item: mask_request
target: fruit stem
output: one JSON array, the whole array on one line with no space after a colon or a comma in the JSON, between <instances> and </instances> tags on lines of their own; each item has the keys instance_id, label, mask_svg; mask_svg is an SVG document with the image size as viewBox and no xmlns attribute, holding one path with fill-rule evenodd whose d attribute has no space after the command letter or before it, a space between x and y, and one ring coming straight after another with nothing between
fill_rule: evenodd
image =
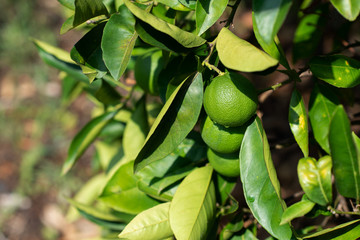
<instances>
[{"instance_id":1,"label":"fruit stem","mask_svg":"<svg viewBox=\"0 0 360 240\"><path fill-rule=\"evenodd\" d=\"M294 80L290 78L280 83L278 83L269 87L258 91L258 95L259 95L265 92L270 90L274 91L281 87L294 81Z\"/></svg>"},{"instance_id":2,"label":"fruit stem","mask_svg":"<svg viewBox=\"0 0 360 240\"><path fill-rule=\"evenodd\" d=\"M219 76L226 74L223 72L215 66L206 61L204 61L203 64L204 65L210 69L211 70L213 70L217 72Z\"/></svg>"},{"instance_id":3,"label":"fruit stem","mask_svg":"<svg viewBox=\"0 0 360 240\"><path fill-rule=\"evenodd\" d=\"M212 55L216 44L217 38L215 38L212 42L208 43L210 50L209 54L208 55L204 60L202 63L202 65L207 67L211 70L213 70L217 72L219 76L224 75L224 72L223 72L215 66L209 63L210 58Z\"/></svg>"}]
</instances>

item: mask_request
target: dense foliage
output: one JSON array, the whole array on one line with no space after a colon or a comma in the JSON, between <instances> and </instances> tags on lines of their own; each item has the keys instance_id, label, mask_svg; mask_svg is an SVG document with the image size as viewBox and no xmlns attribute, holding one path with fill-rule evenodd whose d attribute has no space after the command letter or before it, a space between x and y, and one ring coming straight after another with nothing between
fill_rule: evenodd
<instances>
[{"instance_id":1,"label":"dense foliage","mask_svg":"<svg viewBox=\"0 0 360 240\"><path fill-rule=\"evenodd\" d=\"M235 35L233 20L241 0L159 0L155 1L105 0L58 0L74 13L63 25L61 32L65 33L75 27L88 30L69 53L38 40L34 41L43 60L62 71L63 94L70 101L84 91L97 106L93 117L73 139L62 170L65 175L93 142L103 171L90 180L70 202L83 216L104 228L103 238L140 239L257 239L259 229L265 229L274 239L357 239L360 235L360 139L352 130L346 108L353 103L340 92L345 88L349 89L346 94L353 94L360 83L360 62L355 50L351 56L347 50L359 46L359 41L341 45L341 41L334 41L332 52L318 56L318 47L322 44L324 28L330 13L338 12L347 22L340 40L345 41L360 11L360 2L356 0L344 1L330 1L252 0L251 5L254 37L250 42ZM294 203L285 202L281 194L281 188L271 156L271 150L261 118L255 113L258 105L257 94L275 90L287 84L293 85L289 106L288 122L294 138L303 155L298 161L297 174L304 195ZM285 55L277 35L290 10L299 16L293 42L292 61ZM260 89L245 78L244 74L268 76L276 70L288 76L287 80L265 89ZM319 218L345 216L336 226L303 225L298 230L291 222L297 218ZM312 87L309 105L305 106L303 97L297 86L303 79L304 73L311 75ZM240 205L232 195L234 190L242 192L247 204ZM136 84L129 84L128 78L134 69ZM299 69L293 67L297 61L303 61L306 67Z\"/></svg>"}]
</instances>

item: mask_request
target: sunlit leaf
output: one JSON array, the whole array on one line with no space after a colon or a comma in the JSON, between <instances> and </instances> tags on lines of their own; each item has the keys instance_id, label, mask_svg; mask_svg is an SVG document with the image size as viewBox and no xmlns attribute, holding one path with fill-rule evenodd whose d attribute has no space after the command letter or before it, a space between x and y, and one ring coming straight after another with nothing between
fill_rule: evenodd
<instances>
[{"instance_id":1,"label":"sunlit leaf","mask_svg":"<svg viewBox=\"0 0 360 240\"><path fill-rule=\"evenodd\" d=\"M252 45L248 42L239 38L229 30L223 27L218 36L216 44L216 48L218 52L220 60L226 67L234 70L246 72L251 72L262 71L275 66L278 64L278 61L259 49Z\"/></svg>"},{"instance_id":2,"label":"sunlit leaf","mask_svg":"<svg viewBox=\"0 0 360 240\"><path fill-rule=\"evenodd\" d=\"M259 118L255 118L251 125L248 126L244 136L240 150L240 174L244 192L245 199L254 216L263 227L273 236L279 239L290 239L292 232L289 224L280 225L281 217L286 207L285 203L282 199L280 193L280 186L274 166L271 157L269 146L266 135Z\"/></svg>"},{"instance_id":3,"label":"sunlit leaf","mask_svg":"<svg viewBox=\"0 0 360 240\"><path fill-rule=\"evenodd\" d=\"M357 240L360 235L360 220L356 220L349 222L338 225L336 227L325 229L315 233L304 236L303 235L303 239L318 240L349 240Z\"/></svg>"},{"instance_id":4,"label":"sunlit leaf","mask_svg":"<svg viewBox=\"0 0 360 240\"><path fill-rule=\"evenodd\" d=\"M109 121L116 115L116 111L114 112L108 112L91 120L91 121L86 124L74 138L71 143L68 153L68 156L64 162L62 170L62 174L66 174L72 167L79 158L88 147L94 140Z\"/></svg>"},{"instance_id":5,"label":"sunlit leaf","mask_svg":"<svg viewBox=\"0 0 360 240\"><path fill-rule=\"evenodd\" d=\"M99 199L100 201L104 203L108 206L118 211L127 213L132 214L137 214L158 204L158 201L154 200L138 189L136 184L137 180L133 173L133 167L134 161L130 161L120 166L108 181Z\"/></svg>"},{"instance_id":6,"label":"sunlit leaf","mask_svg":"<svg viewBox=\"0 0 360 240\"><path fill-rule=\"evenodd\" d=\"M198 239L205 239L208 229L214 219L216 205L215 190L214 184L211 180L213 170L211 166L207 166L196 169L187 176L179 186L171 203L169 213L171 230L172 229L177 240Z\"/></svg>"},{"instance_id":7,"label":"sunlit leaf","mask_svg":"<svg viewBox=\"0 0 360 240\"><path fill-rule=\"evenodd\" d=\"M144 211L137 215L125 228L119 235L119 239L145 240L143 239L152 240L164 239L172 236L173 235L172 231L170 227L169 218L169 213L170 203L163 203L151 208Z\"/></svg>"},{"instance_id":8,"label":"sunlit leaf","mask_svg":"<svg viewBox=\"0 0 360 240\"><path fill-rule=\"evenodd\" d=\"M122 5L119 9L119 13L113 14L110 18L104 29L101 45L103 52L103 58L106 65L114 79L117 80L122 76L126 69L129 62L134 45L137 38L137 34L135 31L135 19L126 6Z\"/></svg>"},{"instance_id":9,"label":"sunlit leaf","mask_svg":"<svg viewBox=\"0 0 360 240\"><path fill-rule=\"evenodd\" d=\"M333 170L335 178L336 187L340 194L346 197L360 199L360 164L358 158L356 148L352 136L350 127L350 123L346 113L341 104L335 110L330 124L329 137L329 142L331 155L333 162Z\"/></svg>"},{"instance_id":10,"label":"sunlit leaf","mask_svg":"<svg viewBox=\"0 0 360 240\"><path fill-rule=\"evenodd\" d=\"M291 97L289 109L289 122L291 130L295 138L295 139L303 153L303 154L306 158L309 154L309 150L308 127L308 120L304 102L302 97L300 93L295 89L294 89Z\"/></svg>"},{"instance_id":11,"label":"sunlit leaf","mask_svg":"<svg viewBox=\"0 0 360 240\"><path fill-rule=\"evenodd\" d=\"M139 171L147 165L153 162L163 158L172 152L185 138L188 133L192 130L196 123L202 106L203 92L203 85L201 72L194 75L196 76L190 76L182 82L167 101L154 123L148 135L144 145L137 157L135 161L135 170Z\"/></svg>"},{"instance_id":12,"label":"sunlit leaf","mask_svg":"<svg viewBox=\"0 0 360 240\"><path fill-rule=\"evenodd\" d=\"M175 10L182 11L189 11L192 10L186 7L182 4L181 4L179 0L158 0L156 1L170 7L171 8Z\"/></svg>"},{"instance_id":13,"label":"sunlit leaf","mask_svg":"<svg viewBox=\"0 0 360 240\"><path fill-rule=\"evenodd\" d=\"M322 85L316 84L312 91L310 98L309 107L309 117L315 139L322 148L329 154L330 150L328 138L328 134L330 125L331 118L334 111L339 102L335 94L336 93L331 92L329 88Z\"/></svg>"},{"instance_id":14,"label":"sunlit leaf","mask_svg":"<svg viewBox=\"0 0 360 240\"><path fill-rule=\"evenodd\" d=\"M274 38L282 25L291 6L292 2L291 0L273 0L269 1L263 0L253 0L252 8L253 6L254 19L259 30L260 35L261 35L265 42L269 43L274 40Z\"/></svg>"},{"instance_id":15,"label":"sunlit leaf","mask_svg":"<svg viewBox=\"0 0 360 240\"><path fill-rule=\"evenodd\" d=\"M360 12L360 2L357 0L349 0L345 1L341 0L330 0L330 1L333 5L339 12L340 14L350 21L354 21L356 19Z\"/></svg>"},{"instance_id":16,"label":"sunlit leaf","mask_svg":"<svg viewBox=\"0 0 360 240\"><path fill-rule=\"evenodd\" d=\"M75 13L74 18L73 27L75 27L81 24L94 17L101 15L108 15L108 12L105 6L101 0L75 0Z\"/></svg>"},{"instance_id":17,"label":"sunlit leaf","mask_svg":"<svg viewBox=\"0 0 360 240\"><path fill-rule=\"evenodd\" d=\"M329 56L321 56L313 58L310 62L310 69L315 76L320 79L336 87L343 88L350 88L360 84L360 62L352 58L342 55L333 55Z\"/></svg>"},{"instance_id":18,"label":"sunlit leaf","mask_svg":"<svg viewBox=\"0 0 360 240\"><path fill-rule=\"evenodd\" d=\"M124 0L125 4L134 15L141 20L146 23L152 26L156 30L168 35L174 39L183 46L187 48L191 48L200 46L206 42L206 40L194 34L185 31L174 25L170 24L165 21L158 18L133 4L128 0Z\"/></svg>"},{"instance_id":19,"label":"sunlit leaf","mask_svg":"<svg viewBox=\"0 0 360 240\"><path fill-rule=\"evenodd\" d=\"M324 156L317 161L313 158L308 157L300 159L298 165L298 175L300 184L302 188L310 200L320 205L325 206L332 202L332 188L331 175L332 161L330 156Z\"/></svg>"},{"instance_id":20,"label":"sunlit leaf","mask_svg":"<svg viewBox=\"0 0 360 240\"><path fill-rule=\"evenodd\" d=\"M221 16L225 10L227 6L229 0L198 0L196 4L196 32L200 35L202 34L212 26Z\"/></svg>"},{"instance_id":21,"label":"sunlit leaf","mask_svg":"<svg viewBox=\"0 0 360 240\"><path fill-rule=\"evenodd\" d=\"M123 145L125 156L130 159L135 159L137 155L141 149L145 141L146 136L149 130L147 118L147 112L145 107L146 105L146 99L144 95L138 102L135 110L127 124L124 131L123 141Z\"/></svg>"},{"instance_id":22,"label":"sunlit leaf","mask_svg":"<svg viewBox=\"0 0 360 240\"><path fill-rule=\"evenodd\" d=\"M315 205L315 203L309 200L302 199L301 201L294 204L287 208L284 212L281 219L281 224L289 223L291 221L296 218L304 216L306 214L312 210Z\"/></svg>"},{"instance_id":23,"label":"sunlit leaf","mask_svg":"<svg viewBox=\"0 0 360 240\"><path fill-rule=\"evenodd\" d=\"M180 1L183 5L192 10L195 10L196 6L196 4L197 0L179 0L179 3Z\"/></svg>"}]
</instances>

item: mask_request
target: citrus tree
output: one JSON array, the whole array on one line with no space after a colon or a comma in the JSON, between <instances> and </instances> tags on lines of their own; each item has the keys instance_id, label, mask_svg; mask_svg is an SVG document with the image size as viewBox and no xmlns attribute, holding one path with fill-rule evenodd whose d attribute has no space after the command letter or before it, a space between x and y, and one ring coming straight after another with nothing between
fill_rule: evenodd
<instances>
[{"instance_id":1,"label":"citrus tree","mask_svg":"<svg viewBox=\"0 0 360 240\"><path fill-rule=\"evenodd\" d=\"M353 25L359 27L360 0L335 0L327 1L255 0L243 3L239 0L90 0L57 0L74 15L63 23L61 34L77 27L87 31L69 53L38 40L33 40L43 60L61 71L64 101L72 102L80 93L85 93L95 104L92 118L72 140L62 171L65 175L90 145L95 144L96 156L102 170L89 180L74 198L68 200L82 215L103 228L103 239L239 239L257 239L269 234L267 239L357 239L360 235L360 139L352 130L353 115L347 113L348 106L359 104L351 100L360 82L359 52L355 50L359 42L347 40ZM296 175L302 190L301 195L283 199L281 187L272 159L270 145L258 110L262 103L258 95L275 91L286 84L292 86L289 102L288 121L293 137L293 141L301 150L303 156L298 162ZM285 55L277 35L284 23L289 12L298 15L292 48L292 59ZM245 40L237 36L234 25L236 11L242 6L251 8L253 38ZM334 40L330 51L323 52L318 49L323 43L328 20L335 15L340 18L339 39ZM285 75L288 79L262 90L247 78L261 75L267 77L275 71ZM309 78L311 95L309 103L305 102L298 87L305 75ZM313 219L310 224L292 224L299 220ZM297 70L294 63L302 61L305 67ZM76 214L73 208L69 213L73 218ZM130 81L133 72L137 83ZM316 219L325 219L321 225Z\"/></svg>"}]
</instances>

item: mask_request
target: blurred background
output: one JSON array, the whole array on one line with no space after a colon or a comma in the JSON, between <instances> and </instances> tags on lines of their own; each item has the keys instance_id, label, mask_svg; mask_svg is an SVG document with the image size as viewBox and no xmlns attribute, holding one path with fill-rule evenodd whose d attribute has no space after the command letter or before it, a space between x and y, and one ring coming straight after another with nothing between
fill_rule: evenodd
<instances>
[{"instance_id":1,"label":"blurred background","mask_svg":"<svg viewBox=\"0 0 360 240\"><path fill-rule=\"evenodd\" d=\"M35 46L32 42L31 38L39 39L69 51L74 44L80 39L82 34L75 31L70 32L64 35L59 34L61 26L67 15L64 8L55 0L0 0L0 141L0 240L32 239L84 239L97 235L98 227L83 219L70 223L65 219L68 205L64 196L72 196L90 176L94 168L91 164L92 149L86 152L75 171L71 172L65 177L60 176L61 166L66 156L69 143L78 130L90 119L90 111L92 104L84 97L80 96L75 102L70 105L61 100L61 83L58 77L59 72L45 64L39 57Z\"/></svg>"}]
</instances>

